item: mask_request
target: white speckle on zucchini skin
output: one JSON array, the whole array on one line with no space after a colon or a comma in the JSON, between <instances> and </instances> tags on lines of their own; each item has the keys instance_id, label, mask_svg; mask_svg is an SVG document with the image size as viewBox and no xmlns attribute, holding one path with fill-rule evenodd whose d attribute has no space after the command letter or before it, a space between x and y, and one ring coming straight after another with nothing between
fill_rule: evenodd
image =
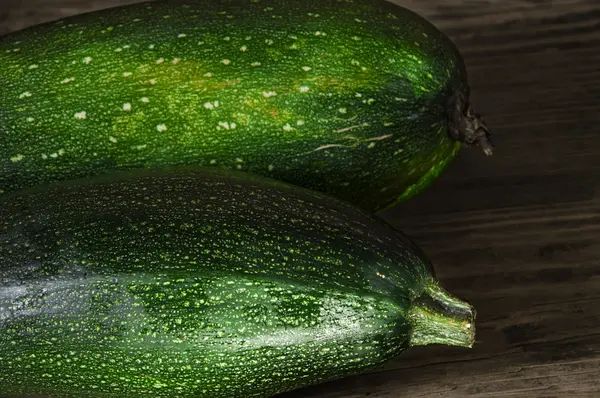
<instances>
[{"instance_id":1,"label":"white speckle on zucchini skin","mask_svg":"<svg viewBox=\"0 0 600 398\"><path fill-rule=\"evenodd\" d=\"M17 163L24 159L24 155L20 154L18 154L10 158L10 161L14 163Z\"/></svg>"},{"instance_id":2,"label":"white speckle on zucchini skin","mask_svg":"<svg viewBox=\"0 0 600 398\"><path fill-rule=\"evenodd\" d=\"M218 125L226 129L230 129L230 127L229 122L225 121L226 122L218 122ZM231 126L231 128L234 128L234 126Z\"/></svg>"},{"instance_id":3,"label":"white speckle on zucchini skin","mask_svg":"<svg viewBox=\"0 0 600 398\"><path fill-rule=\"evenodd\" d=\"M447 61L425 59L420 50L442 43L436 32L426 27L427 34L407 31L401 12L396 20L382 14L380 21L372 9L346 13L326 11L330 0L321 1L315 10L290 11L304 4L295 2L288 10L273 9L265 20L255 17L270 0L266 0L243 9L228 10L204 22L202 1L185 8L159 1L149 8L145 5L102 11L104 23L91 19L52 25L47 34L57 37L42 44L24 32L0 39L0 62L7 67L0 77L0 97L13 99L0 105L0 130L9 125L10 148L0 150L8 171L0 182L2 192L17 189L20 185L73 177L125 167L165 166L180 162L207 165L215 158L221 167L238 168L230 159L239 153L247 159L245 169L322 191L333 187L332 195L350 196L372 211L398 196L431 168L439 169L455 153L453 144L444 134L423 127L446 119L434 106L423 111L412 109L413 97L420 95L436 96L463 68L451 49L444 49ZM400 39L383 36L377 26L388 26ZM69 157L51 158L57 147L68 148ZM395 85L394 77L405 73L411 85ZM7 161L18 152L25 156L17 168ZM302 15L308 25L288 23L292 15ZM40 160L42 154L57 161L50 168ZM347 190L341 184L350 174L356 179ZM406 35L411 49L396 50ZM413 141L403 136L405 130L423 139ZM310 151L334 143L336 150ZM416 111L423 114L416 120L403 119ZM109 145L108 136L118 137L120 145ZM376 194L382 185L393 187L383 195ZM224 101L220 107L212 103L216 93ZM395 138L376 141L369 140L391 134ZM251 16L254 25L248 28L243 21ZM160 123L170 128L155 134ZM368 7L365 3L352 3L352 7ZM217 123L228 120L229 130ZM69 39L68 51L60 42ZM348 133L357 139L349 142ZM416 167L419 162L429 167ZM137 150L140 141L145 147Z\"/></svg>"}]
</instances>

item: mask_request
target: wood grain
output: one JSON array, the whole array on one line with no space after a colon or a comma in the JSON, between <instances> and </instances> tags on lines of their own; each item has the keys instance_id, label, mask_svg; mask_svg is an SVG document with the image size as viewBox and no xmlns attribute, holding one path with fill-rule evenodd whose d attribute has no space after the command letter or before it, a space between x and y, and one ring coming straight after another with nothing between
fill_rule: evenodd
<instances>
[{"instance_id":1,"label":"wood grain","mask_svg":"<svg viewBox=\"0 0 600 398\"><path fill-rule=\"evenodd\" d=\"M485 116L497 147L494 156L487 158L477 150L464 150L438 182L418 197L385 213L384 218L413 237L429 254L443 285L478 308L477 343L472 349L438 346L413 348L378 371L288 393L279 398L446 397L600 397L600 3L596 0L478 0L393 0L427 17L454 40L465 57L470 79L473 105ZM0 6L0 34L77 13L128 3L136 0L87 1L83 0L5 0Z\"/></svg>"}]
</instances>

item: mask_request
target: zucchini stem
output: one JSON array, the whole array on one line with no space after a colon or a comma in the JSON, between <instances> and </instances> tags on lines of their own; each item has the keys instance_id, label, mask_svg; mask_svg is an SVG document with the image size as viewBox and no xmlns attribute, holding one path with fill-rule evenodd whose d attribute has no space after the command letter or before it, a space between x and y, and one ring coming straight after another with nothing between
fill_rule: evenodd
<instances>
[{"instance_id":1,"label":"zucchini stem","mask_svg":"<svg viewBox=\"0 0 600 398\"><path fill-rule=\"evenodd\" d=\"M448 102L447 113L449 121L448 128L448 132L452 137L468 146L479 146L487 156L492 155L494 146L491 140L489 130L483 118L473 110L470 103L467 98L462 92L456 91L450 98Z\"/></svg>"},{"instance_id":2,"label":"zucchini stem","mask_svg":"<svg viewBox=\"0 0 600 398\"><path fill-rule=\"evenodd\" d=\"M410 341L411 346L438 344L472 347L475 340L475 320L476 312L471 305L454 297L444 290L435 282L431 282L420 296L414 302L408 314L408 318L412 325L412 333Z\"/></svg>"}]
</instances>

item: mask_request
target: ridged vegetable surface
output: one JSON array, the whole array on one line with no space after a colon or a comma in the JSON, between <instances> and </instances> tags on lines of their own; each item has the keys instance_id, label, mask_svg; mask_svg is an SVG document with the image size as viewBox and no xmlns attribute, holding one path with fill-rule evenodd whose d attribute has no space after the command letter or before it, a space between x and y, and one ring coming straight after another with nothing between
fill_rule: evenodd
<instances>
[{"instance_id":1,"label":"ridged vegetable surface","mask_svg":"<svg viewBox=\"0 0 600 398\"><path fill-rule=\"evenodd\" d=\"M62 182L6 195L0 210L0 383L5 394L38 394L55 397L133 398L140 397L268 397L274 394L372 369L414 345L441 344L472 346L474 338L474 312L471 306L447 294L432 275L428 260L407 237L378 218L333 198L261 177L250 177L243 172L187 168L135 170L84 180Z\"/></svg>"},{"instance_id":2,"label":"ridged vegetable surface","mask_svg":"<svg viewBox=\"0 0 600 398\"><path fill-rule=\"evenodd\" d=\"M245 170L335 195L371 211L379 211L422 190L438 176L456 154L461 143L480 144L490 154L486 126L470 109L466 70L458 50L446 36L418 14L385 1L351 0L240 0L174 1L170 0L130 5L88 13L28 28L0 38L0 190L7 192L45 182L79 177L130 168L191 164Z\"/></svg>"}]
</instances>

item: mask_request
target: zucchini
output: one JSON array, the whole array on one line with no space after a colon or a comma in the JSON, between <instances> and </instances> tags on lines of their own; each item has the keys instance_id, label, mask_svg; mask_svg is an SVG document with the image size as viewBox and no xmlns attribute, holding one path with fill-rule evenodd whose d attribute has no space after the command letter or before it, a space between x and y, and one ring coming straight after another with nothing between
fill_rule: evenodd
<instances>
[{"instance_id":1,"label":"zucchini","mask_svg":"<svg viewBox=\"0 0 600 398\"><path fill-rule=\"evenodd\" d=\"M175 167L163 169L140 169L44 185L5 195L0 211L0 385L7 394L40 394L55 397L224 397L267 397L296 388L363 372L378 366L414 345L441 344L471 347L474 340L474 308L447 293L434 278L429 260L409 238L377 217L329 196L248 173L214 168Z\"/></svg>"},{"instance_id":2,"label":"zucchini","mask_svg":"<svg viewBox=\"0 0 600 398\"><path fill-rule=\"evenodd\" d=\"M334 195L375 213L415 194L434 181L456 155L461 143L480 144L490 154L487 130L480 117L474 114L469 104L469 90L464 63L454 44L428 21L408 10L384 1L292 0L269 0L160 1L123 6L83 14L13 32L0 39L0 190L7 192L45 182L81 177L134 168L190 164L245 170Z\"/></svg>"}]
</instances>

